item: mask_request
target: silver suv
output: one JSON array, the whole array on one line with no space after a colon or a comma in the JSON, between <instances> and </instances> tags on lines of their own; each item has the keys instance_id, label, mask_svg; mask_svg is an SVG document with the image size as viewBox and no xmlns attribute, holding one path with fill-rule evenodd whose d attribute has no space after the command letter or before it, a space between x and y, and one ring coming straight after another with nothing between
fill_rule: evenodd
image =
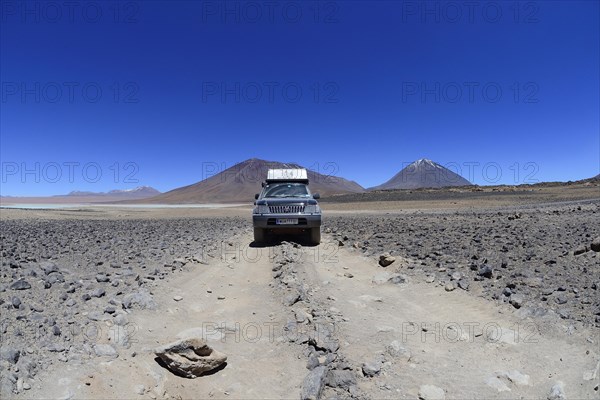
<instances>
[{"instance_id":1,"label":"silver suv","mask_svg":"<svg viewBox=\"0 0 600 400\"><path fill-rule=\"evenodd\" d=\"M255 206L253 213L254 241L258 243L266 241L268 233L307 233L309 241L315 244L320 244L321 210L316 200L320 197L318 193L312 195L308 187L307 173L305 169L289 169L285 170L269 170L267 179L260 194L255 195Z\"/></svg>"}]
</instances>

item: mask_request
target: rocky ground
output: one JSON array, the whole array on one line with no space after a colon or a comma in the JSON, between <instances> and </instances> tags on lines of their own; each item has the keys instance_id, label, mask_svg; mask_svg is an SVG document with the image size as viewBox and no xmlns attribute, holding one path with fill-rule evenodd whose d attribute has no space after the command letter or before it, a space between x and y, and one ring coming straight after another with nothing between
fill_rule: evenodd
<instances>
[{"instance_id":1,"label":"rocky ground","mask_svg":"<svg viewBox=\"0 0 600 400\"><path fill-rule=\"evenodd\" d=\"M468 211L439 211L434 213L373 216L332 216L327 218L327 230L338 240L340 246L350 246L365 255L376 258L386 253L399 258L389 268L427 281L432 284L444 286L447 291L458 289L468 291L495 301L502 302L537 313L554 312L564 319L572 319L600 328L600 225L600 202L585 202L580 205L552 206Z\"/></svg>"},{"instance_id":2,"label":"rocky ground","mask_svg":"<svg viewBox=\"0 0 600 400\"><path fill-rule=\"evenodd\" d=\"M433 399L484 398L598 398L600 322L599 282L600 258L600 201L588 201L564 205L468 210L432 210L401 213L329 214L324 221L322 244L309 247L291 237L262 247L252 243L251 228L239 209L210 217L176 217L184 211L170 210L168 217L121 209L105 217L92 211L21 210L12 214L4 211L0 222L1 256L0 295L1 325L0 392L2 398L411 398ZM156 348L191 335L203 338L227 363L214 372L194 379L173 375L156 358Z\"/></svg>"},{"instance_id":3,"label":"rocky ground","mask_svg":"<svg viewBox=\"0 0 600 400\"><path fill-rule=\"evenodd\" d=\"M500 186L468 186L445 188L430 188L387 190L371 190L367 192L328 196L322 198L321 203L358 203L381 202L418 202L421 208L424 202L444 202L447 208L455 200L461 206L465 207L465 201L477 203L481 206L484 201L490 203L495 201L502 203L510 202L522 205L526 204L576 200L597 199L600 192L600 179L596 178L587 180L567 183L541 183L532 185Z\"/></svg>"},{"instance_id":4,"label":"rocky ground","mask_svg":"<svg viewBox=\"0 0 600 400\"><path fill-rule=\"evenodd\" d=\"M0 288L0 331L2 338L0 369L2 394L27 390L39 371L55 368L73 361L84 362L103 356L117 356L115 345L123 345L134 328L129 322L128 314L135 309L155 309L157 305L152 294L155 287L175 273L194 264L207 262L218 250L223 239L230 238L244 221L238 218L215 219L127 220L40 220L22 219L2 221L0 237L2 258Z\"/></svg>"}]
</instances>

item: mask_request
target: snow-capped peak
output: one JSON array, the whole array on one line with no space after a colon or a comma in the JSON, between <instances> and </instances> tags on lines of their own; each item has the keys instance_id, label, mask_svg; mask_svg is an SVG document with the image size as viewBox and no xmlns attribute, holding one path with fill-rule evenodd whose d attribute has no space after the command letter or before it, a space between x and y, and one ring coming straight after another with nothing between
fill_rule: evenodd
<instances>
[{"instance_id":1,"label":"snow-capped peak","mask_svg":"<svg viewBox=\"0 0 600 400\"><path fill-rule=\"evenodd\" d=\"M423 166L427 168L433 168L442 169L442 167L438 164L429 159L425 158L421 158L413 163L412 165L417 166Z\"/></svg>"}]
</instances>

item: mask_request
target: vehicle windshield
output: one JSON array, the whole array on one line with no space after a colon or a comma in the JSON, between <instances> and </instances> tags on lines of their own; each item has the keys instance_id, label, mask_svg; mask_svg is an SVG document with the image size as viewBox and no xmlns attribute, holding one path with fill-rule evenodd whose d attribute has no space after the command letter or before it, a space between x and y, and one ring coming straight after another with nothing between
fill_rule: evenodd
<instances>
[{"instance_id":1,"label":"vehicle windshield","mask_svg":"<svg viewBox=\"0 0 600 400\"><path fill-rule=\"evenodd\" d=\"M270 184L265 186L262 198L306 198L311 197L305 184L299 183L277 183L275 184Z\"/></svg>"}]
</instances>

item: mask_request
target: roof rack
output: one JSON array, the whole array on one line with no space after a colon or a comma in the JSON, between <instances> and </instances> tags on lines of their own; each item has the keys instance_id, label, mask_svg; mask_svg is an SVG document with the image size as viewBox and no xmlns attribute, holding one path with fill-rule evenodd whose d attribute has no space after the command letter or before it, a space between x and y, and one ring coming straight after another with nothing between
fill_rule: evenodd
<instances>
[{"instance_id":1,"label":"roof rack","mask_svg":"<svg viewBox=\"0 0 600 400\"><path fill-rule=\"evenodd\" d=\"M266 183L283 182L295 182L308 184L308 177L306 169L302 168L303 169L269 169L267 175Z\"/></svg>"}]
</instances>

